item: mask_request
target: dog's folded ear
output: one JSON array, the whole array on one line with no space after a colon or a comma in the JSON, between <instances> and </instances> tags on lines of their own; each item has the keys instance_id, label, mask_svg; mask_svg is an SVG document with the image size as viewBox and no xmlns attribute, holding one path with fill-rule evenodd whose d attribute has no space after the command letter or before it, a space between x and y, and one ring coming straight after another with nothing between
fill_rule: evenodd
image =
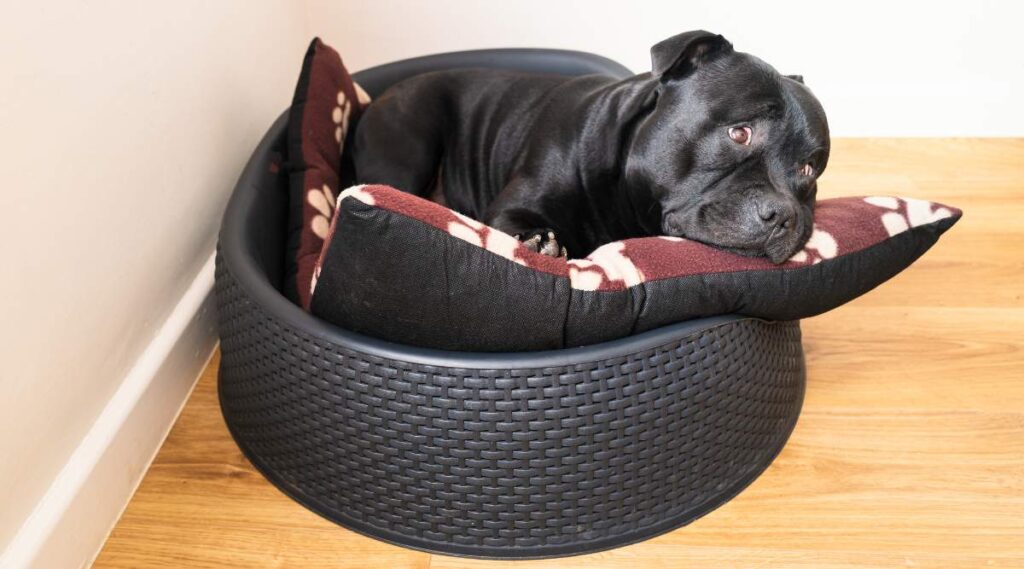
<instances>
[{"instance_id":1,"label":"dog's folded ear","mask_svg":"<svg viewBox=\"0 0 1024 569\"><path fill-rule=\"evenodd\" d=\"M804 79L802 75L786 75L785 77L795 81L799 83L804 84Z\"/></svg>"},{"instance_id":2,"label":"dog's folded ear","mask_svg":"<svg viewBox=\"0 0 1024 569\"><path fill-rule=\"evenodd\" d=\"M718 57L732 52L733 46L723 36L702 30L697 30L683 33L664 40L656 44L651 48L652 67L652 76L663 81L684 77L704 64Z\"/></svg>"}]
</instances>

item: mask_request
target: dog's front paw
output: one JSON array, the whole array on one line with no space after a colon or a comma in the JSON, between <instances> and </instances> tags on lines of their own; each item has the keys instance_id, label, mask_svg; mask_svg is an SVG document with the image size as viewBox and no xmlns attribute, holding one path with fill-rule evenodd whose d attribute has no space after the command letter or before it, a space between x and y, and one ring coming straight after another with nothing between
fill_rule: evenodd
<instances>
[{"instance_id":1,"label":"dog's front paw","mask_svg":"<svg viewBox=\"0 0 1024 569\"><path fill-rule=\"evenodd\" d=\"M567 257L567 249L559 243L554 232L549 229L537 229L524 234L517 234L515 237L521 241L529 250L553 257Z\"/></svg>"}]
</instances>

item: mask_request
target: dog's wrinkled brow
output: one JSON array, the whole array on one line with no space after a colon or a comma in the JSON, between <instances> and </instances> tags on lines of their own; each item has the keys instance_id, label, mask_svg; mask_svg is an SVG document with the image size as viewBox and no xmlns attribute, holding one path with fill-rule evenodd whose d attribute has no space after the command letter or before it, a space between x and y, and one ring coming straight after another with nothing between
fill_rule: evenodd
<instances>
[{"instance_id":1,"label":"dog's wrinkled brow","mask_svg":"<svg viewBox=\"0 0 1024 569\"><path fill-rule=\"evenodd\" d=\"M719 124L725 126L762 119L777 120L783 118L785 113L781 102L773 98L760 103L756 103L752 105L746 105L742 108L729 108L721 117L716 117Z\"/></svg>"}]
</instances>

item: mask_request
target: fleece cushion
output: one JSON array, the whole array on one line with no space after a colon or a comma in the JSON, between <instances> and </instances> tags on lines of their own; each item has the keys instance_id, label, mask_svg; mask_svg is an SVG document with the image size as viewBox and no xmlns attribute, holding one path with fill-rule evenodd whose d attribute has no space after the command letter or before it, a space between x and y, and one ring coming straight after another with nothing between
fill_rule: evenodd
<instances>
[{"instance_id":1,"label":"fleece cushion","mask_svg":"<svg viewBox=\"0 0 1024 569\"><path fill-rule=\"evenodd\" d=\"M348 186L353 182L351 160L342 156L349 129L370 99L365 92L353 82L337 52L316 38L311 43L306 53L289 115L287 134L287 165L289 177L289 239L286 254L285 295L308 309L312 273L329 228L339 188Z\"/></svg>"},{"instance_id":2,"label":"fleece cushion","mask_svg":"<svg viewBox=\"0 0 1024 569\"><path fill-rule=\"evenodd\" d=\"M350 187L340 195L328 239L313 271L311 312L344 328L404 344L452 350L493 351L541 350L585 345L621 337L692 318L734 313L776 320L794 320L825 312L865 293L903 270L934 244L962 215L956 208L916 199L891 197L850 197L818 201L813 234L804 249L778 266L765 259L741 256L686 239L663 237L630 239L601 246L585 259L567 260L533 253L514 238L442 206L384 185Z\"/></svg>"}]
</instances>

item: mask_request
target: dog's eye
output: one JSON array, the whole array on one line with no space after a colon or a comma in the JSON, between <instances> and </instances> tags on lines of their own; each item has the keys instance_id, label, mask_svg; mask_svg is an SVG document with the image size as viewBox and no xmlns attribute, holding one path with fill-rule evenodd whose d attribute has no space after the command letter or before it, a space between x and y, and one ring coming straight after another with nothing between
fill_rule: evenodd
<instances>
[{"instance_id":1,"label":"dog's eye","mask_svg":"<svg viewBox=\"0 0 1024 569\"><path fill-rule=\"evenodd\" d=\"M813 166L809 163L807 163L801 168L800 172L802 175L810 177L814 175L814 170Z\"/></svg>"},{"instance_id":2,"label":"dog's eye","mask_svg":"<svg viewBox=\"0 0 1024 569\"><path fill-rule=\"evenodd\" d=\"M729 137L734 143L745 145L750 145L752 138L752 129L747 126L742 127L729 127L728 132Z\"/></svg>"}]
</instances>

